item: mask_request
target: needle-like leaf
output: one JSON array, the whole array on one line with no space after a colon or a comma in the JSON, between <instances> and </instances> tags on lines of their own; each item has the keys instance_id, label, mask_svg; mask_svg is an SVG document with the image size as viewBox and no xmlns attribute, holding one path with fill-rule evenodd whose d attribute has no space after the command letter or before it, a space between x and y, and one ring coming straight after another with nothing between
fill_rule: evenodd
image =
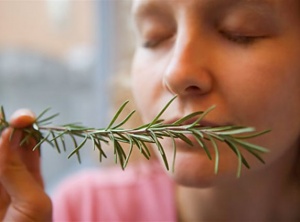
<instances>
[{"instance_id":1,"label":"needle-like leaf","mask_svg":"<svg viewBox=\"0 0 300 222\"><path fill-rule=\"evenodd\" d=\"M196 146L203 149L211 161L213 159L211 152L215 153L214 157L215 165L215 173L218 173L220 155L217 140L221 143L225 143L237 156L238 162L237 176L240 176L243 163L248 169L250 167L240 149L243 149L251 154L264 164L261 154L268 152L266 148L250 143L246 139L257 137L269 132L269 130L258 132L252 127L234 126L201 126L201 122L215 107L215 105L204 111L198 111L187 115L172 123L166 123L160 118L176 97L169 101L150 123L147 123L132 129L120 128L131 119L135 111L130 112L122 121L115 125L115 123L124 109L128 102L123 103L114 116L106 128L101 128L97 129L83 126L79 123L73 123L56 126L52 126L48 124L59 114L50 115L45 117L46 113L50 110L49 108L43 111L37 118L33 125L23 129L24 136L21 141L20 145L28 143L30 138L34 138L37 143L32 150L39 148L42 144L46 142L61 152L60 145L61 143L65 152L66 150L65 137L70 137L74 148L67 158L69 158L76 154L79 162L81 162L80 151L89 139L92 141L92 147L99 152L99 160L102 161L102 157L108 158L105 152L102 148L102 143L111 144L114 149L114 155L116 163L120 163L122 170L127 166L135 146L147 160L151 157L148 145L151 144L156 146L167 170L169 170L168 158L161 142L164 139L171 139L173 148L172 169L173 171L176 158L177 146L177 140L181 140L192 146ZM1 110L0 133L10 125L6 118L3 106L1 106ZM126 153L122 147L122 143L129 144L129 152ZM199 116L192 124L191 120ZM81 141L78 146L78 139ZM193 136L187 136L188 134Z\"/></svg>"}]
</instances>

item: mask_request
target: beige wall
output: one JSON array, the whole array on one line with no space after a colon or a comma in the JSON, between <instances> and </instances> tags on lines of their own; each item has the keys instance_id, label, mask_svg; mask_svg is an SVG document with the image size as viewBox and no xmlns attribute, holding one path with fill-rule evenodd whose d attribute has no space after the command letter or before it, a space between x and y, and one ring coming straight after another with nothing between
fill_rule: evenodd
<instances>
[{"instance_id":1,"label":"beige wall","mask_svg":"<svg viewBox=\"0 0 300 222\"><path fill-rule=\"evenodd\" d=\"M82 1L76 0L70 1L70 9L67 14L67 18L63 24L57 24L51 19L46 0L0 0L0 49L13 47L29 49L47 54L51 56L56 56L61 57L73 47L77 45L90 46L94 44L94 15L95 9L94 5L95 1L86 0Z\"/></svg>"}]
</instances>

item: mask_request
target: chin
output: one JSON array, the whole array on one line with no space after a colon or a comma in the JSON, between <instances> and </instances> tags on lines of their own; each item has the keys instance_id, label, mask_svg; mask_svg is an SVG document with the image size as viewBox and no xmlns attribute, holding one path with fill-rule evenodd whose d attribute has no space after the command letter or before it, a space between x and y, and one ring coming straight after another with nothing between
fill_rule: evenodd
<instances>
[{"instance_id":1,"label":"chin","mask_svg":"<svg viewBox=\"0 0 300 222\"><path fill-rule=\"evenodd\" d=\"M174 172L173 170L168 171L169 176L178 184L183 186L203 188L210 187L214 185L218 175L214 174L214 161L210 160L205 156L196 157L194 156L191 157L179 155L175 162Z\"/></svg>"},{"instance_id":2,"label":"chin","mask_svg":"<svg viewBox=\"0 0 300 222\"><path fill-rule=\"evenodd\" d=\"M192 177L186 174L174 173L170 172L170 177L179 185L194 188L206 188L213 187L214 185L214 179L215 175L200 175L197 177Z\"/></svg>"},{"instance_id":3,"label":"chin","mask_svg":"<svg viewBox=\"0 0 300 222\"><path fill-rule=\"evenodd\" d=\"M172 170L168 171L169 176L178 184L184 186L199 188L208 188L232 179L235 180L237 179L236 175L237 165L236 157L229 155L222 155L222 158L220 160L218 173L216 174L214 170L215 164L214 160L210 160L204 152L191 151L187 152L182 152L178 151L176 157L174 170L172 173Z\"/></svg>"}]
</instances>

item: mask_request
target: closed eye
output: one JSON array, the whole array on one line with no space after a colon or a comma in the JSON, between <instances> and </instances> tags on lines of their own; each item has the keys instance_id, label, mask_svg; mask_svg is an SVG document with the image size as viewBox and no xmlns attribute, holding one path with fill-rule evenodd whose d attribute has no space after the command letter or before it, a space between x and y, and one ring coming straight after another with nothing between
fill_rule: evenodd
<instances>
[{"instance_id":1,"label":"closed eye","mask_svg":"<svg viewBox=\"0 0 300 222\"><path fill-rule=\"evenodd\" d=\"M146 48L150 48L148 49L153 48L154 48L159 45L160 40L147 40L142 43L142 47Z\"/></svg>"},{"instance_id":2,"label":"closed eye","mask_svg":"<svg viewBox=\"0 0 300 222\"><path fill-rule=\"evenodd\" d=\"M172 39L173 39L174 34L170 30L170 32L158 34L153 37L146 37L142 39L142 47L143 47L147 49L154 49L158 47L162 46L167 42Z\"/></svg>"},{"instance_id":3,"label":"closed eye","mask_svg":"<svg viewBox=\"0 0 300 222\"><path fill-rule=\"evenodd\" d=\"M250 44L254 43L258 40L264 38L265 38L265 36L255 35L249 35L237 33L228 32L224 31L219 31L222 36L226 39L234 43L247 45Z\"/></svg>"}]
</instances>

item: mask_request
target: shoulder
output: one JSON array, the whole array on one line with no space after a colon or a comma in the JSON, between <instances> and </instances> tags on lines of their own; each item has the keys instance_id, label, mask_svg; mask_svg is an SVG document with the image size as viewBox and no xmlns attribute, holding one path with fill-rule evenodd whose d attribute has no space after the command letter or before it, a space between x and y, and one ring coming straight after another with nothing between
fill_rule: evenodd
<instances>
[{"instance_id":1,"label":"shoulder","mask_svg":"<svg viewBox=\"0 0 300 222\"><path fill-rule=\"evenodd\" d=\"M54 197L54 207L55 211L64 214L61 209L65 209L64 211L69 212L70 216L85 217L83 218L92 217L91 220L100 220L99 218L106 220L113 218L113 220L128 218L128 220L140 218L142 220L157 214L156 210L161 211L161 207L165 208L169 215L173 209L173 202L174 184L165 173L163 169L156 163L150 164L140 164L127 167L124 171L117 166L106 169L84 170L70 177L59 186ZM97 205L97 210L94 209Z\"/></svg>"}]
</instances>

